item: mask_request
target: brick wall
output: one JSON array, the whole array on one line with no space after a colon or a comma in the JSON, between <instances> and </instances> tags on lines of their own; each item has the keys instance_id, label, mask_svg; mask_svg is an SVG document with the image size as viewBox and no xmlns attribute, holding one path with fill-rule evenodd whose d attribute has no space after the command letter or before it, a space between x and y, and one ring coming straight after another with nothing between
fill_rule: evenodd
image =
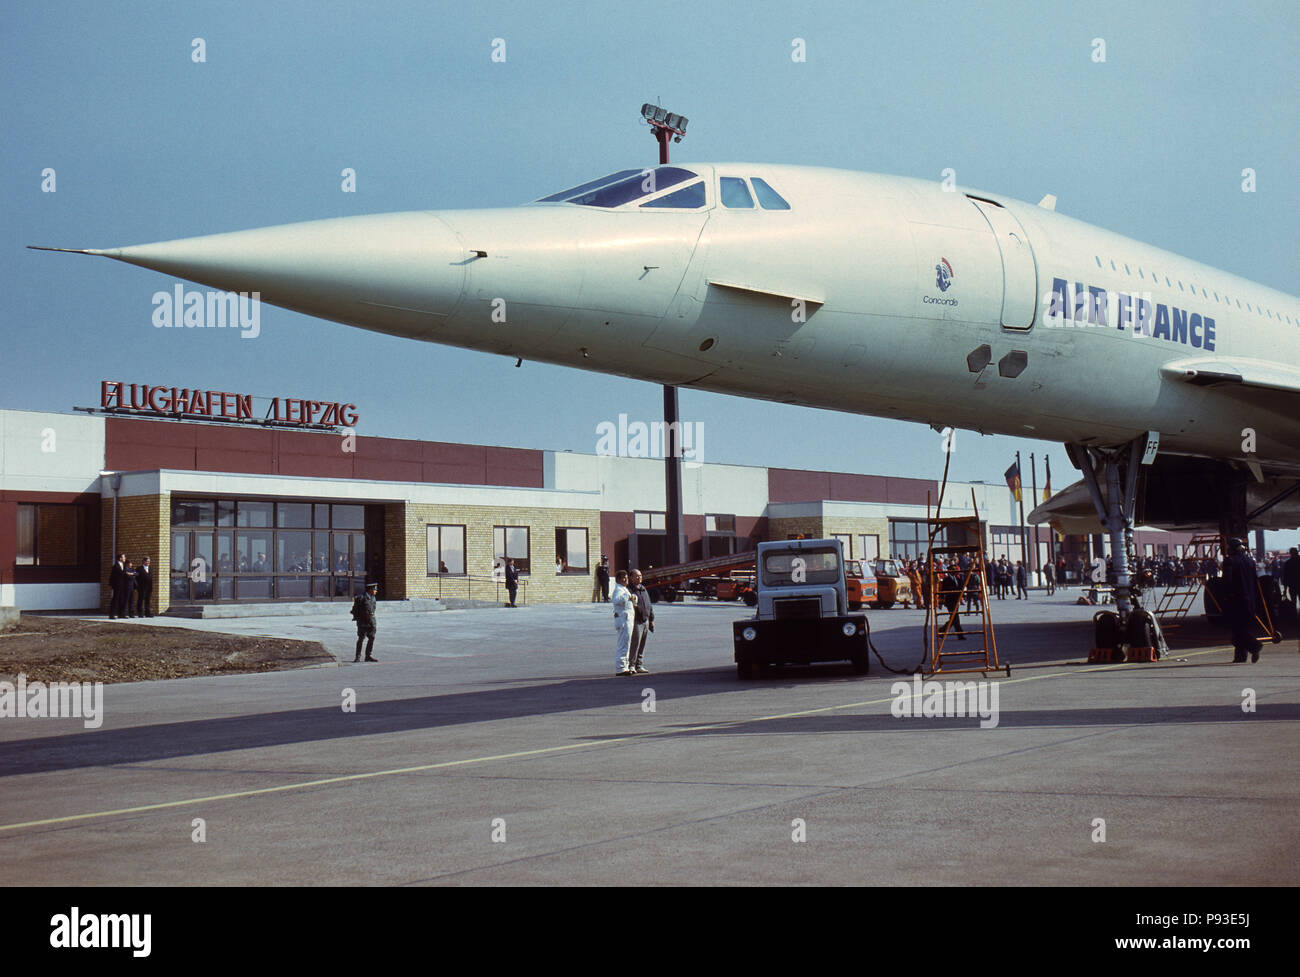
<instances>
[{"instance_id":1,"label":"brick wall","mask_svg":"<svg viewBox=\"0 0 1300 977\"><path fill-rule=\"evenodd\" d=\"M401 517L392 512L385 518L389 597L401 586L403 598L430 597L467 597L496 599L498 588L489 582L493 564L493 531L496 526L528 526L530 573L521 577L521 599L531 603L590 601L594 570L601 553L600 512L593 510L414 504L394 504L389 510L402 510ZM426 526L433 524L466 526L466 576L429 576L427 563ZM588 533L588 569L581 573L555 574L556 548L556 528L585 528ZM406 550L400 558L393 555L400 546ZM498 592L506 599L503 583Z\"/></svg>"},{"instance_id":2,"label":"brick wall","mask_svg":"<svg viewBox=\"0 0 1300 977\"><path fill-rule=\"evenodd\" d=\"M150 557L154 577L153 610L156 615L169 607L170 526L170 495L164 494L121 498L117 500L117 547L113 549L113 497L101 499L101 553L105 555L100 569L101 609L108 611L111 601L110 572L117 555L123 553L138 565L145 555Z\"/></svg>"}]
</instances>

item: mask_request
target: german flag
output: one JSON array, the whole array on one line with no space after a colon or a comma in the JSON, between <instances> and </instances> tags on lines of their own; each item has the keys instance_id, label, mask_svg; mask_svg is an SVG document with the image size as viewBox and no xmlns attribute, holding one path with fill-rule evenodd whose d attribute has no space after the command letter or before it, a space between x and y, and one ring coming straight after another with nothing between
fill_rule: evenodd
<instances>
[{"instance_id":1,"label":"german flag","mask_svg":"<svg viewBox=\"0 0 1300 977\"><path fill-rule=\"evenodd\" d=\"M1004 474L1005 479L1014 497L1015 501L1019 502L1022 501L1022 489L1020 469L1018 463L1013 463Z\"/></svg>"},{"instance_id":2,"label":"german flag","mask_svg":"<svg viewBox=\"0 0 1300 977\"><path fill-rule=\"evenodd\" d=\"M1042 502L1047 502L1050 498L1052 493L1051 488L1050 459L1045 457L1046 473L1046 482L1043 491L1043 495Z\"/></svg>"}]
</instances>

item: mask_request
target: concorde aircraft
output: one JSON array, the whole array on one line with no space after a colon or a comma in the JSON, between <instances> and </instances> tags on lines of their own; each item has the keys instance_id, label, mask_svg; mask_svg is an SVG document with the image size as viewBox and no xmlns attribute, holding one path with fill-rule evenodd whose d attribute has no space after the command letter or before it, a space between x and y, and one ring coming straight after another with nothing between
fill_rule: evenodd
<instances>
[{"instance_id":1,"label":"concorde aircraft","mask_svg":"<svg viewBox=\"0 0 1300 977\"><path fill-rule=\"evenodd\" d=\"M1053 196L1034 204L914 179L794 165L686 163L620 170L515 208L412 212L333 219L83 253L102 255L226 291L259 292L263 301L313 316L399 336L745 397L1063 442L1085 481L1073 493L1094 511L1080 513L1064 492L1056 517L1106 526L1117 554L1131 525L1216 526L1233 533L1300 524L1294 492L1300 479L1300 299L1057 213ZM1127 572L1121 572L1120 606L1127 615ZM1036 519L1054 516L1049 502Z\"/></svg>"}]
</instances>

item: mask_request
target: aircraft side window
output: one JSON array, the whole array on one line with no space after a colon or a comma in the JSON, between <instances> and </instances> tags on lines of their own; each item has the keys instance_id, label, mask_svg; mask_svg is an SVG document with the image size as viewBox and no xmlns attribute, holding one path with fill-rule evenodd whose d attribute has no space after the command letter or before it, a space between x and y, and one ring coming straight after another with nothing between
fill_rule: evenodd
<instances>
[{"instance_id":1,"label":"aircraft side window","mask_svg":"<svg viewBox=\"0 0 1300 977\"><path fill-rule=\"evenodd\" d=\"M704 206L706 202L704 183L701 181L654 200L641 204L641 208L663 208L696 209Z\"/></svg>"},{"instance_id":2,"label":"aircraft side window","mask_svg":"<svg viewBox=\"0 0 1300 977\"><path fill-rule=\"evenodd\" d=\"M763 209L772 210L789 210L791 205L765 181L761 178L753 177L751 181L760 205Z\"/></svg>"},{"instance_id":3,"label":"aircraft side window","mask_svg":"<svg viewBox=\"0 0 1300 977\"><path fill-rule=\"evenodd\" d=\"M754 208L754 203L749 191L743 179L731 177L720 177L721 202L724 207L731 208Z\"/></svg>"}]
</instances>

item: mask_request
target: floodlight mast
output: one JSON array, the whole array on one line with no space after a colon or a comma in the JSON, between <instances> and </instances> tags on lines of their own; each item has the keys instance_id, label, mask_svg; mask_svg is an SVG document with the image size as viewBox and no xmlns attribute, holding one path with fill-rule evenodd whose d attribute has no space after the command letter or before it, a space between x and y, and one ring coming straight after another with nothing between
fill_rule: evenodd
<instances>
[{"instance_id":1,"label":"floodlight mast","mask_svg":"<svg viewBox=\"0 0 1300 977\"><path fill-rule=\"evenodd\" d=\"M660 107L649 103L644 103L641 109L642 115L650 126L659 146L659 164L664 165L669 164L669 143L673 141L680 142L684 136L688 119L677 114L668 112Z\"/></svg>"},{"instance_id":2,"label":"floodlight mast","mask_svg":"<svg viewBox=\"0 0 1300 977\"><path fill-rule=\"evenodd\" d=\"M665 385L663 391L666 439L664 446L665 476L665 542L664 565L673 565L687 560L687 544L684 538L681 466L681 432L677 386ZM671 141L680 142L684 135L688 119L645 102L641 108L642 116L650 126L659 147L659 165L669 164L669 145Z\"/></svg>"}]
</instances>

